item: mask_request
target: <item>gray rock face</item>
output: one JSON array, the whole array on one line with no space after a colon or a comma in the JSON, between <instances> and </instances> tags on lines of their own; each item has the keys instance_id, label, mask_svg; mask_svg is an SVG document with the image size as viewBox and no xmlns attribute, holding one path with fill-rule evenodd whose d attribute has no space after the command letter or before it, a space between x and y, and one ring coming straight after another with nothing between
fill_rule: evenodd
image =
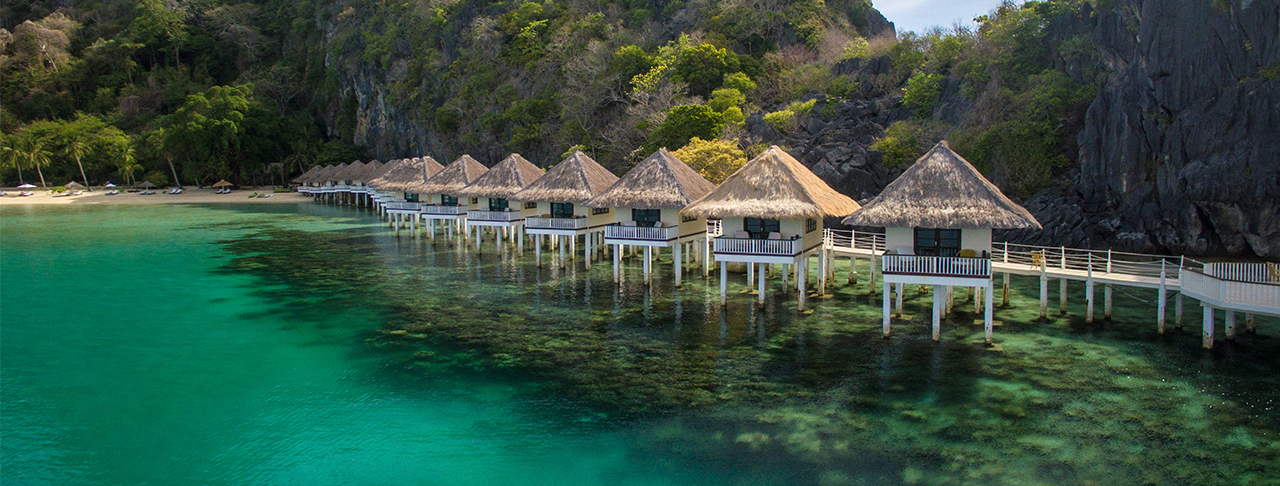
<instances>
[{"instance_id":1,"label":"gray rock face","mask_svg":"<svg viewBox=\"0 0 1280 486\"><path fill-rule=\"evenodd\" d=\"M1062 201L1069 208L1073 199L1083 213L1082 240L1059 240L1063 244L1104 245L1138 250L1198 254L1255 255L1280 259L1280 80L1263 78L1258 70L1280 63L1280 3L1275 0L1234 1L1225 12L1221 2L1191 2L1175 0L1126 0L1093 15L1092 38L1101 51L1107 79L1087 113L1083 130L1079 133L1080 171L1074 193ZM1022 236L1040 242L1063 237L1043 218L1044 234ZM1045 207L1045 215L1053 219L1061 209Z\"/></svg>"}]
</instances>

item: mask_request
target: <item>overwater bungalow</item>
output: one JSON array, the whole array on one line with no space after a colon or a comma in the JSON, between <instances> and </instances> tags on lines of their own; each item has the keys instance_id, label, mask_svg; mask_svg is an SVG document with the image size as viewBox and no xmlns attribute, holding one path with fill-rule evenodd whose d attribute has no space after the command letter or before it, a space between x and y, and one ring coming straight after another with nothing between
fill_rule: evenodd
<instances>
[{"instance_id":1,"label":"overwater bungalow","mask_svg":"<svg viewBox=\"0 0 1280 486\"><path fill-rule=\"evenodd\" d=\"M373 189L367 184L381 168L384 164L376 159L367 163L360 169L350 174L349 191L353 198L352 203L360 206L364 206L370 204L373 193Z\"/></svg>"},{"instance_id":2,"label":"overwater bungalow","mask_svg":"<svg viewBox=\"0 0 1280 486\"><path fill-rule=\"evenodd\" d=\"M405 159L373 182L373 187L382 191L389 191L397 196L397 200L384 203L383 207L397 232L407 222L412 234L416 235L416 226L422 204L419 199L417 188L444 168L429 156L419 158Z\"/></svg>"},{"instance_id":3,"label":"overwater bungalow","mask_svg":"<svg viewBox=\"0 0 1280 486\"><path fill-rule=\"evenodd\" d=\"M535 262L540 266L543 236L552 238L552 244L559 247L561 255L561 265L565 264L565 246L575 253L578 236L582 236L585 244L584 255L586 262L590 266L593 244L597 249L603 240L604 227L614 222L614 217L610 208L587 208L585 203L611 186L619 179L580 150L553 167L523 190L511 196L510 200L536 204L536 215L525 219L527 233L536 237L535 252Z\"/></svg>"},{"instance_id":4,"label":"overwater bungalow","mask_svg":"<svg viewBox=\"0 0 1280 486\"><path fill-rule=\"evenodd\" d=\"M408 159L394 159L388 161L372 173L367 176L366 181L366 191L370 196L374 208L378 211L380 216L384 216L383 207L385 203L397 200L401 193L385 190L377 187L377 183L388 173L393 170L403 161Z\"/></svg>"},{"instance_id":5,"label":"overwater bungalow","mask_svg":"<svg viewBox=\"0 0 1280 486\"><path fill-rule=\"evenodd\" d=\"M683 215L698 218L717 218L722 220L723 235L713 239L714 259L721 264L721 302L727 301L727 262L747 263L748 283L756 287L752 274L758 274L759 303L765 302L766 264L784 264L784 278L794 269L797 281L800 306L804 307L807 258L821 250L823 242L823 218L843 217L860 208L856 202L831 188L792 156L776 146L772 146L738 170L714 190L681 211ZM819 259L819 272L824 271L824 259Z\"/></svg>"},{"instance_id":6,"label":"overwater bungalow","mask_svg":"<svg viewBox=\"0 0 1280 486\"><path fill-rule=\"evenodd\" d=\"M890 285L896 285L900 310L903 284L933 285L932 338L939 341L941 316L953 300L952 287L968 287L985 292L985 338L988 345L992 342L993 303L991 261L992 229L1040 228L1038 221L1024 208L1013 202L944 142L939 142L864 207L845 218L844 223L848 225L885 228L885 254L883 258L883 335L889 337L891 320Z\"/></svg>"},{"instance_id":7,"label":"overwater bungalow","mask_svg":"<svg viewBox=\"0 0 1280 486\"><path fill-rule=\"evenodd\" d=\"M523 234L525 218L537 215L537 203L511 202L511 197L545 174L545 172L518 154L513 153L477 178L469 185L458 192L458 197L478 199L477 209L468 211L466 222L468 229L488 227L496 228L497 245L501 246L504 231L517 243L518 251L523 251ZM477 237L477 245L481 241Z\"/></svg>"},{"instance_id":8,"label":"overwater bungalow","mask_svg":"<svg viewBox=\"0 0 1280 486\"><path fill-rule=\"evenodd\" d=\"M478 209L477 198L464 198L459 202L459 192L487 171L486 167L468 155L463 155L421 184L412 186L405 192L417 192L421 208L420 216L429 235L434 238L437 223L443 223L450 226L450 232L455 231L462 235L467 212L472 209Z\"/></svg>"},{"instance_id":9,"label":"overwater bungalow","mask_svg":"<svg viewBox=\"0 0 1280 486\"><path fill-rule=\"evenodd\" d=\"M357 160L347 164L344 169L335 173L330 176L333 180L333 184L330 190L332 194L333 202L337 204L351 204L352 189L354 177L364 169L365 163Z\"/></svg>"},{"instance_id":10,"label":"overwater bungalow","mask_svg":"<svg viewBox=\"0 0 1280 486\"><path fill-rule=\"evenodd\" d=\"M650 281L654 248L672 248L675 285L681 285L683 261L690 258L696 242L706 238L706 218L679 214L680 210L715 189L714 185L668 151L663 147L645 159L603 192L585 203L588 208L608 208L615 214L614 223L604 228L604 244L614 245L614 280L621 281L620 262L622 251L626 245L644 247L644 276L646 283Z\"/></svg>"},{"instance_id":11,"label":"overwater bungalow","mask_svg":"<svg viewBox=\"0 0 1280 486\"><path fill-rule=\"evenodd\" d=\"M319 202L329 202L333 200L334 187L337 182L336 176L346 169L348 163L343 163L331 167L318 175L316 182L318 186L314 191L319 197Z\"/></svg>"},{"instance_id":12,"label":"overwater bungalow","mask_svg":"<svg viewBox=\"0 0 1280 486\"><path fill-rule=\"evenodd\" d=\"M317 165L312 167L300 175L291 180L291 183L298 185L297 192L306 193L310 192L307 186L307 183L322 167Z\"/></svg>"}]
</instances>

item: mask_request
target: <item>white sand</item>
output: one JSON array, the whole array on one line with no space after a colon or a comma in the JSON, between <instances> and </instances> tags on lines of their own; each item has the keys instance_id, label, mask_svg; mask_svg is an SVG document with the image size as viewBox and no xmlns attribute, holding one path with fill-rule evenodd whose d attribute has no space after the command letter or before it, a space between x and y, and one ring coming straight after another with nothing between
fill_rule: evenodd
<instances>
[{"instance_id":1,"label":"white sand","mask_svg":"<svg viewBox=\"0 0 1280 486\"><path fill-rule=\"evenodd\" d=\"M237 190L227 194L215 194L215 189L210 188L202 189L188 188L181 194L173 195L167 193L167 189L156 189L156 194L148 195L124 192L114 195L105 195L106 189L98 189L78 195L67 195L55 196L46 190L36 189L30 191L36 194L26 197L16 197L22 191L11 188L2 188L7 195L0 197L0 205L86 204L151 204L174 203L295 203L311 201L311 196L298 193L270 193L271 189L254 189ZM255 192L262 194L274 194L268 198L248 198Z\"/></svg>"}]
</instances>

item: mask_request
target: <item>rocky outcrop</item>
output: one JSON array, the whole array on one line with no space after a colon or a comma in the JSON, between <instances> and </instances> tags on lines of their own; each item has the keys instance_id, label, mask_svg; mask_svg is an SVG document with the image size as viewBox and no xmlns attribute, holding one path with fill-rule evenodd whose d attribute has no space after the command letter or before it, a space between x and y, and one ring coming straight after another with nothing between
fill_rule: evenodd
<instances>
[{"instance_id":1,"label":"rocky outcrop","mask_svg":"<svg viewBox=\"0 0 1280 486\"><path fill-rule=\"evenodd\" d=\"M1201 2L1170 0L1125 0L1097 12L1087 10L1075 19L1063 19L1090 34L1099 51L1106 78L1077 138L1080 149L1079 171L1070 188L1055 189L1035 196L1027 205L1046 227L1042 232L1009 234L1026 242L1062 245L1101 246L1140 251L1200 254L1256 255L1272 259L1280 258L1280 79L1266 79L1263 69L1280 65L1280 2L1273 0Z\"/></svg>"}]
</instances>

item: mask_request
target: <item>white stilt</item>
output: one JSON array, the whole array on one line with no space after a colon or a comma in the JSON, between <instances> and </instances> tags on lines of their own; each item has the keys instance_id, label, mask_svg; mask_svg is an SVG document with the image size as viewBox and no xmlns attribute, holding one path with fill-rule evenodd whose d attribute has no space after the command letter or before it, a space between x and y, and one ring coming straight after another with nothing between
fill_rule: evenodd
<instances>
[{"instance_id":1,"label":"white stilt","mask_svg":"<svg viewBox=\"0 0 1280 486\"><path fill-rule=\"evenodd\" d=\"M754 291L755 277L755 265L752 263L747 263L747 280L749 288Z\"/></svg>"},{"instance_id":2,"label":"white stilt","mask_svg":"<svg viewBox=\"0 0 1280 486\"><path fill-rule=\"evenodd\" d=\"M535 248L535 263L536 267L541 267L542 263L541 259L542 253L542 234L536 235Z\"/></svg>"},{"instance_id":3,"label":"white stilt","mask_svg":"<svg viewBox=\"0 0 1280 486\"><path fill-rule=\"evenodd\" d=\"M644 249L643 272L644 276L644 281L646 285L650 284L651 282L652 250L653 247L645 246Z\"/></svg>"},{"instance_id":4,"label":"white stilt","mask_svg":"<svg viewBox=\"0 0 1280 486\"><path fill-rule=\"evenodd\" d=\"M621 270L620 261L621 253L620 249L621 245L616 245L615 243L613 254L613 272L615 284L616 283L621 281Z\"/></svg>"},{"instance_id":5,"label":"white stilt","mask_svg":"<svg viewBox=\"0 0 1280 486\"><path fill-rule=\"evenodd\" d=\"M1157 317L1158 331L1161 335L1165 334L1166 328L1166 306L1167 296L1166 273L1163 260L1160 277L1160 283L1158 289L1157 307L1158 319Z\"/></svg>"},{"instance_id":6,"label":"white stilt","mask_svg":"<svg viewBox=\"0 0 1280 486\"><path fill-rule=\"evenodd\" d=\"M883 334L884 339L890 337L891 312L890 283L886 282L883 285L882 297L883 307L883 316L882 320Z\"/></svg>"},{"instance_id":7,"label":"white stilt","mask_svg":"<svg viewBox=\"0 0 1280 486\"><path fill-rule=\"evenodd\" d=\"M1046 270L1043 264L1041 265L1040 288L1040 319L1047 319L1048 292L1047 285L1048 287L1048 282Z\"/></svg>"},{"instance_id":8,"label":"white stilt","mask_svg":"<svg viewBox=\"0 0 1280 486\"><path fill-rule=\"evenodd\" d=\"M568 264L566 256L566 246L563 241L559 241L563 237L557 236L556 239L559 252L560 266L565 268Z\"/></svg>"},{"instance_id":9,"label":"white stilt","mask_svg":"<svg viewBox=\"0 0 1280 486\"><path fill-rule=\"evenodd\" d=\"M675 286L678 288L682 286L682 264L684 263L682 259L682 251L681 244L677 244L673 248L674 253L673 258Z\"/></svg>"},{"instance_id":10,"label":"white stilt","mask_svg":"<svg viewBox=\"0 0 1280 486\"><path fill-rule=\"evenodd\" d=\"M993 305L994 301L993 290L993 283L988 281L984 294L985 307L984 318L984 329L985 343L990 346L993 342Z\"/></svg>"},{"instance_id":11,"label":"white stilt","mask_svg":"<svg viewBox=\"0 0 1280 486\"><path fill-rule=\"evenodd\" d=\"M720 291L721 303L722 305L726 304L727 300L727 266L721 262L720 267Z\"/></svg>"},{"instance_id":12,"label":"white stilt","mask_svg":"<svg viewBox=\"0 0 1280 486\"><path fill-rule=\"evenodd\" d=\"M758 303L763 306L765 302L766 286L765 288L766 272L764 268L765 264L761 263L760 268L758 272L758 285L759 289L758 296Z\"/></svg>"},{"instance_id":13,"label":"white stilt","mask_svg":"<svg viewBox=\"0 0 1280 486\"><path fill-rule=\"evenodd\" d=\"M586 268L590 268L592 261L592 256L593 240L595 236L595 233L588 233L584 239L585 246L584 251L584 264Z\"/></svg>"},{"instance_id":14,"label":"white stilt","mask_svg":"<svg viewBox=\"0 0 1280 486\"><path fill-rule=\"evenodd\" d=\"M1107 283L1104 287L1104 318L1109 321L1112 318L1113 286Z\"/></svg>"},{"instance_id":15,"label":"white stilt","mask_svg":"<svg viewBox=\"0 0 1280 486\"><path fill-rule=\"evenodd\" d=\"M802 259L797 263L797 271L798 309L804 312L806 305L806 301L807 297L806 292L807 262Z\"/></svg>"},{"instance_id":16,"label":"white stilt","mask_svg":"<svg viewBox=\"0 0 1280 486\"><path fill-rule=\"evenodd\" d=\"M1236 336L1236 325L1235 310L1225 310L1225 337L1229 340L1234 340Z\"/></svg>"},{"instance_id":17,"label":"white stilt","mask_svg":"<svg viewBox=\"0 0 1280 486\"><path fill-rule=\"evenodd\" d=\"M1206 349L1211 349L1213 346L1214 322L1214 308L1206 304L1202 303L1203 309L1203 329L1202 346Z\"/></svg>"},{"instance_id":18,"label":"white stilt","mask_svg":"<svg viewBox=\"0 0 1280 486\"><path fill-rule=\"evenodd\" d=\"M945 305L945 290L939 286L935 285L933 289L932 324L932 339L935 341L940 341L940 325L943 308Z\"/></svg>"},{"instance_id":19,"label":"white stilt","mask_svg":"<svg viewBox=\"0 0 1280 486\"><path fill-rule=\"evenodd\" d=\"M1251 333L1256 333L1256 321L1254 313L1246 313L1245 316L1246 326L1246 330Z\"/></svg>"},{"instance_id":20,"label":"white stilt","mask_svg":"<svg viewBox=\"0 0 1280 486\"><path fill-rule=\"evenodd\" d=\"M1183 295L1180 290L1176 296L1175 307L1175 327L1179 329L1183 328Z\"/></svg>"},{"instance_id":21,"label":"white stilt","mask_svg":"<svg viewBox=\"0 0 1280 486\"><path fill-rule=\"evenodd\" d=\"M905 283L896 283L896 314L901 315L903 311L903 303L905 287Z\"/></svg>"},{"instance_id":22,"label":"white stilt","mask_svg":"<svg viewBox=\"0 0 1280 486\"><path fill-rule=\"evenodd\" d=\"M1094 284L1091 278L1086 281L1086 323L1093 323L1094 302L1095 304L1094 291Z\"/></svg>"},{"instance_id":23,"label":"white stilt","mask_svg":"<svg viewBox=\"0 0 1280 486\"><path fill-rule=\"evenodd\" d=\"M1067 299L1068 283L1067 279L1063 278L1064 279L1060 279L1060 315L1065 315L1067 312Z\"/></svg>"}]
</instances>

